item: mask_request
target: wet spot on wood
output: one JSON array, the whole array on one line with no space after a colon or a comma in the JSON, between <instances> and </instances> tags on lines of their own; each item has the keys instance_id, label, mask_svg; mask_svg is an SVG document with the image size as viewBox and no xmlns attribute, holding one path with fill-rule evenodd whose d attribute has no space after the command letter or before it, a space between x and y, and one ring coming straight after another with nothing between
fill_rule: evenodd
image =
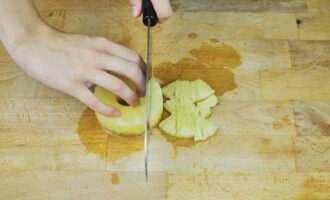
<instances>
[{"instance_id":1,"label":"wet spot on wood","mask_svg":"<svg viewBox=\"0 0 330 200\"><path fill-rule=\"evenodd\" d=\"M101 158L106 159L114 164L116 160L128 156L143 149L143 136L131 137L123 137L111 135L107 133L100 127L93 111L87 108L83 113L79 120L77 131L78 134L82 143L85 147L87 152L97 154ZM101 141L106 143L101 145L102 148L96 148Z\"/></svg>"},{"instance_id":2,"label":"wet spot on wood","mask_svg":"<svg viewBox=\"0 0 330 200\"><path fill-rule=\"evenodd\" d=\"M193 33L189 33L188 36L190 39L194 39L197 38L198 35L196 33L192 32Z\"/></svg>"},{"instance_id":3,"label":"wet spot on wood","mask_svg":"<svg viewBox=\"0 0 330 200\"><path fill-rule=\"evenodd\" d=\"M289 118L289 115L285 115L282 119L283 123L285 123L287 125L292 125L292 124Z\"/></svg>"},{"instance_id":4,"label":"wet spot on wood","mask_svg":"<svg viewBox=\"0 0 330 200\"><path fill-rule=\"evenodd\" d=\"M212 43L219 43L219 40L214 38L210 40Z\"/></svg>"},{"instance_id":5,"label":"wet spot on wood","mask_svg":"<svg viewBox=\"0 0 330 200\"><path fill-rule=\"evenodd\" d=\"M265 138L259 138L259 141L264 145L268 145L272 144L272 143L271 139Z\"/></svg>"},{"instance_id":6,"label":"wet spot on wood","mask_svg":"<svg viewBox=\"0 0 330 200\"><path fill-rule=\"evenodd\" d=\"M154 76L158 78L162 81L162 85L165 85L176 80L191 80L200 79L206 82L216 91L216 95L219 96L223 95L225 92L229 91L234 90L237 86L235 82L235 74L230 70L239 67L242 63L241 58L237 51L232 47L226 44L218 45L204 44L198 48L193 49L189 52L191 56L184 57L177 62L173 63L169 62L162 63L154 67Z\"/></svg>"},{"instance_id":7,"label":"wet spot on wood","mask_svg":"<svg viewBox=\"0 0 330 200\"><path fill-rule=\"evenodd\" d=\"M274 120L273 120L272 124L274 129L277 130L279 130L283 128L283 125L281 120L276 119Z\"/></svg>"},{"instance_id":8,"label":"wet spot on wood","mask_svg":"<svg viewBox=\"0 0 330 200\"><path fill-rule=\"evenodd\" d=\"M117 172L113 172L112 174L111 172L111 182L114 186L115 185L120 183L120 179L118 173Z\"/></svg>"}]
</instances>

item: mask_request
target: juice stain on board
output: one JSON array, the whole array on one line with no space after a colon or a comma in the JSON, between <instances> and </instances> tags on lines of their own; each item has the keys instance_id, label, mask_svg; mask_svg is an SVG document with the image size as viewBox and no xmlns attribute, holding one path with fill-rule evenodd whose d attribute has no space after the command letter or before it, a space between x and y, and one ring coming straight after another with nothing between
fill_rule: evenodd
<instances>
[{"instance_id":1,"label":"juice stain on board","mask_svg":"<svg viewBox=\"0 0 330 200\"><path fill-rule=\"evenodd\" d=\"M116 160L129 155L135 152L141 151L143 148L143 137L124 137L114 136L107 133L100 127L95 116L94 111L90 110L91 109L86 109L83 113L79 120L77 131L81 141L84 145L87 152L94 153L100 156L100 158L106 159L114 164ZM101 149L102 148L95 148L96 144L101 142L106 143L105 147Z\"/></svg>"},{"instance_id":2,"label":"juice stain on board","mask_svg":"<svg viewBox=\"0 0 330 200\"><path fill-rule=\"evenodd\" d=\"M115 185L120 183L120 179L118 173L117 172L113 172L112 174L111 172L111 182L114 186Z\"/></svg>"},{"instance_id":3,"label":"juice stain on board","mask_svg":"<svg viewBox=\"0 0 330 200\"><path fill-rule=\"evenodd\" d=\"M216 95L219 96L223 95L225 92L229 91L234 90L237 86L234 79L235 75L231 70L238 67L242 64L240 55L238 53L234 48L226 44L214 45L204 43L198 48L192 49L189 53L190 55L186 57L181 58L178 62L173 63L169 62L162 63L156 66L155 67L153 72L155 77L159 78L162 82L163 86L167 84L178 79L181 80L191 80L200 79L206 82L216 91Z\"/></svg>"},{"instance_id":4,"label":"juice stain on board","mask_svg":"<svg viewBox=\"0 0 330 200\"><path fill-rule=\"evenodd\" d=\"M193 49L189 51L189 56L181 58L179 61L174 63L170 62L162 63L156 66L153 70L154 76L161 80L163 86L176 80L191 80L200 79L206 82L216 91L216 95L220 96L229 91L234 90L237 86L235 82L235 75L231 70L238 67L242 64L241 57L234 48L226 44L220 44L217 39L212 39L209 41L213 44L204 43L198 48ZM176 158L178 150L178 147L183 148L190 148L201 142L194 142L193 139L186 139L174 137L161 132L161 134L168 142L172 143L174 150L174 158ZM190 38L195 38L194 32L187 35ZM210 141L212 137L207 140Z\"/></svg>"}]
</instances>

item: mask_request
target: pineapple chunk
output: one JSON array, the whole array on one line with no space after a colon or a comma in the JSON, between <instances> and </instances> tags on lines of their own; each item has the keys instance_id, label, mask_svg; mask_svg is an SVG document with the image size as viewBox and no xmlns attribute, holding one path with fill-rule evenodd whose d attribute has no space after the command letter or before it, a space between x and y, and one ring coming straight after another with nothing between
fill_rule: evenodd
<instances>
[{"instance_id":1,"label":"pineapple chunk","mask_svg":"<svg viewBox=\"0 0 330 200\"><path fill-rule=\"evenodd\" d=\"M177 131L176 136L183 138L189 138L194 137L195 133L195 121L193 116L189 115L180 114L176 114L177 121L176 123L177 127Z\"/></svg>"},{"instance_id":2,"label":"pineapple chunk","mask_svg":"<svg viewBox=\"0 0 330 200\"><path fill-rule=\"evenodd\" d=\"M197 141L204 140L211 136L213 136L216 132L218 128L215 124L203 118L199 117L197 117L196 120L196 124L198 124L198 126L200 133L197 135L200 137L196 137L195 135L194 140Z\"/></svg>"},{"instance_id":3,"label":"pineapple chunk","mask_svg":"<svg viewBox=\"0 0 330 200\"><path fill-rule=\"evenodd\" d=\"M176 115L172 115L170 116L161 122L160 121L159 127L166 133L173 136L176 136L177 132L176 123L177 125Z\"/></svg>"},{"instance_id":4,"label":"pineapple chunk","mask_svg":"<svg viewBox=\"0 0 330 200\"><path fill-rule=\"evenodd\" d=\"M193 89L194 97L193 101L196 102L200 101L206 98L215 93L215 92L208 84L203 81L199 79L198 79L191 82L191 85Z\"/></svg>"},{"instance_id":5,"label":"pineapple chunk","mask_svg":"<svg viewBox=\"0 0 330 200\"><path fill-rule=\"evenodd\" d=\"M191 114L196 112L196 108L194 104L193 104L191 100L185 99L184 98L180 99L176 99L172 98L164 103L164 106L166 110L172 114L177 113L187 114Z\"/></svg>"},{"instance_id":6,"label":"pineapple chunk","mask_svg":"<svg viewBox=\"0 0 330 200\"><path fill-rule=\"evenodd\" d=\"M211 110L210 108L214 107L218 102L218 100L216 96L214 95L212 95L203 100L197 103L197 109L195 110L198 110L199 115L206 118L207 117L211 114Z\"/></svg>"},{"instance_id":7,"label":"pineapple chunk","mask_svg":"<svg viewBox=\"0 0 330 200\"><path fill-rule=\"evenodd\" d=\"M206 98L215 93L215 92L208 84L201 80L197 79L198 80L190 81L186 81L178 80L169 84L165 87L163 89L163 95L168 98L183 98L192 100L194 103L202 100Z\"/></svg>"},{"instance_id":8,"label":"pineapple chunk","mask_svg":"<svg viewBox=\"0 0 330 200\"><path fill-rule=\"evenodd\" d=\"M211 114L211 108L215 106L218 102L217 98L214 94L215 92L208 84L201 80L189 81L182 81L178 80L163 88L163 93L165 97L169 98L164 105L165 109L169 111L171 115L166 119L160 123L159 127L165 132L173 136L184 138L194 138L195 141L199 141L204 140L215 134L217 130L217 126L211 122L205 119L205 118Z\"/></svg>"},{"instance_id":9,"label":"pineapple chunk","mask_svg":"<svg viewBox=\"0 0 330 200\"><path fill-rule=\"evenodd\" d=\"M202 101L198 102L197 105L198 107L203 108L208 108L206 107L210 108L215 106L218 102L218 100L216 96L214 95L212 95L208 97Z\"/></svg>"}]
</instances>

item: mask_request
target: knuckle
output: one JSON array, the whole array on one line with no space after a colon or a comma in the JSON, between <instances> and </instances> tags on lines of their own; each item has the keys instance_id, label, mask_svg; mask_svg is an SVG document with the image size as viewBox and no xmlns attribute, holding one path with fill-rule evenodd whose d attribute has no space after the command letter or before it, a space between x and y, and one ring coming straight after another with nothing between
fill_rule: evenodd
<instances>
[{"instance_id":1,"label":"knuckle","mask_svg":"<svg viewBox=\"0 0 330 200\"><path fill-rule=\"evenodd\" d=\"M167 12L164 12L159 14L160 16L160 17L163 21L168 19L169 18L173 15L173 12L171 11Z\"/></svg>"},{"instance_id":2,"label":"knuckle","mask_svg":"<svg viewBox=\"0 0 330 200\"><path fill-rule=\"evenodd\" d=\"M140 66L137 64L135 64L131 69L130 74L131 72L132 77L137 78L139 78L142 74L142 72Z\"/></svg>"},{"instance_id":3,"label":"knuckle","mask_svg":"<svg viewBox=\"0 0 330 200\"><path fill-rule=\"evenodd\" d=\"M131 56L132 61L136 63L139 63L141 60L141 56L136 52L132 51Z\"/></svg>"},{"instance_id":4,"label":"knuckle","mask_svg":"<svg viewBox=\"0 0 330 200\"><path fill-rule=\"evenodd\" d=\"M125 83L122 81L118 80L113 83L113 88L114 92L121 93L125 90L127 89Z\"/></svg>"},{"instance_id":5,"label":"knuckle","mask_svg":"<svg viewBox=\"0 0 330 200\"><path fill-rule=\"evenodd\" d=\"M99 101L95 99L92 99L88 101L87 104L91 109L96 110L101 110L99 109L100 107L100 102Z\"/></svg>"}]
</instances>

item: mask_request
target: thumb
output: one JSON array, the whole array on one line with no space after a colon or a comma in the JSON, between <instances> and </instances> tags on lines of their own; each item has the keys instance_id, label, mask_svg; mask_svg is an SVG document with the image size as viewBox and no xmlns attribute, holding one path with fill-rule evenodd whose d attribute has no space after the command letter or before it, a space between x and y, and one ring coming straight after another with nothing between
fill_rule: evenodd
<instances>
[{"instance_id":1,"label":"thumb","mask_svg":"<svg viewBox=\"0 0 330 200\"><path fill-rule=\"evenodd\" d=\"M142 0L130 0L130 3L132 7L132 13L133 17L137 18L138 17L140 16L142 11L141 12L142 8Z\"/></svg>"}]
</instances>

